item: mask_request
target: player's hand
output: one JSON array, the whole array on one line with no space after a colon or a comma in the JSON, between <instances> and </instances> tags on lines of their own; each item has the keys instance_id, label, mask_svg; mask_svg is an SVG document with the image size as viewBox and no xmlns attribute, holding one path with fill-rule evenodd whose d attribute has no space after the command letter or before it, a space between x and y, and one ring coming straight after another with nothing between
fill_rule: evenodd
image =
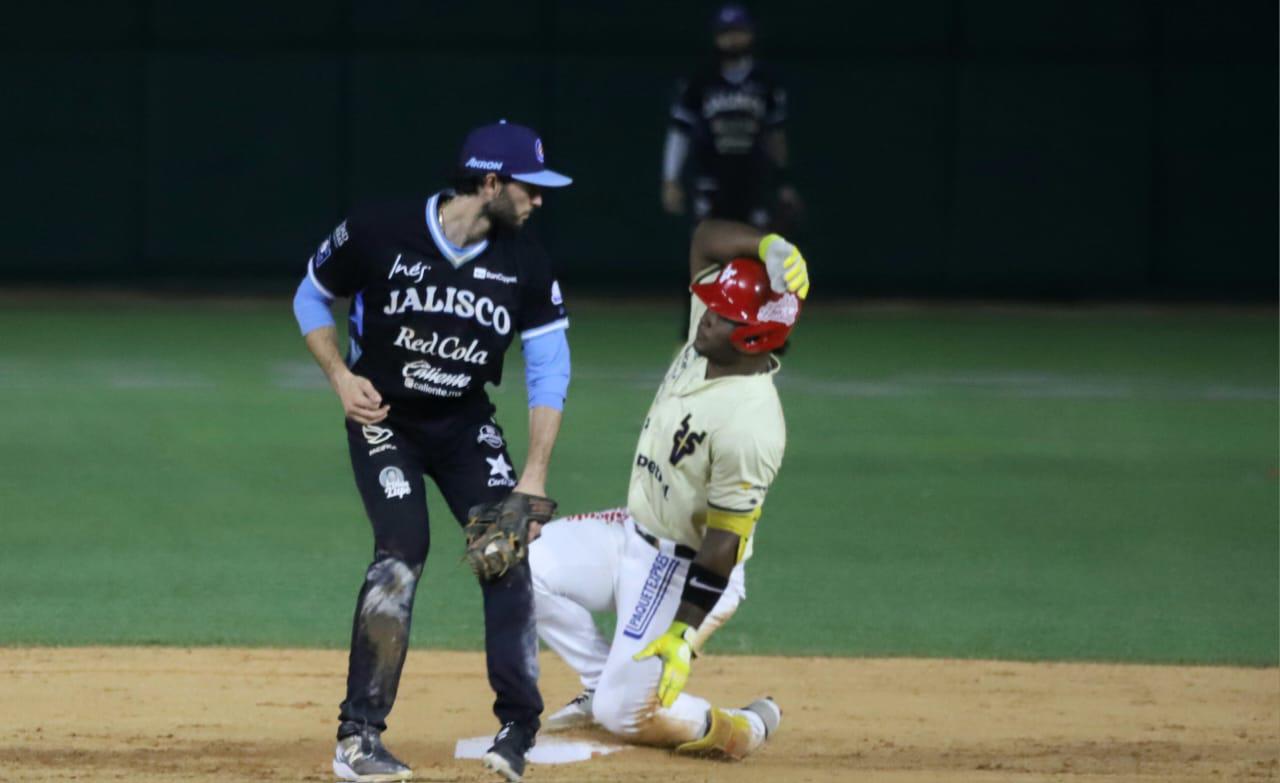
<instances>
[{"instance_id":1,"label":"player's hand","mask_svg":"<svg viewBox=\"0 0 1280 783\"><path fill-rule=\"evenodd\" d=\"M345 415L359 424L375 424L384 420L389 413L389 405L384 405L380 394L368 379L348 371L332 379L332 384L342 403Z\"/></svg>"},{"instance_id":2,"label":"player's hand","mask_svg":"<svg viewBox=\"0 0 1280 783\"><path fill-rule=\"evenodd\" d=\"M664 181L662 191L662 205L665 211L673 215L683 215L685 212L685 194L679 182L671 181Z\"/></svg>"},{"instance_id":3,"label":"player's hand","mask_svg":"<svg viewBox=\"0 0 1280 783\"><path fill-rule=\"evenodd\" d=\"M543 497L547 495L544 484L535 482L522 476L516 487L513 489L513 493L521 493L539 497ZM528 533L527 540L530 544L540 536L543 525L540 521L530 520L528 527Z\"/></svg>"},{"instance_id":4,"label":"player's hand","mask_svg":"<svg viewBox=\"0 0 1280 783\"><path fill-rule=\"evenodd\" d=\"M664 634L656 639L633 657L637 662L657 655L662 661L663 667L657 695L663 708L670 707L682 691L689 677L693 650L687 638L692 636L694 631L688 624L676 620Z\"/></svg>"},{"instance_id":5,"label":"player's hand","mask_svg":"<svg viewBox=\"0 0 1280 783\"><path fill-rule=\"evenodd\" d=\"M759 243L759 256L765 263L769 275L771 287L777 293L792 292L802 300L807 297L809 290L809 279L807 269L807 263L796 247L777 234L768 234Z\"/></svg>"}]
</instances>

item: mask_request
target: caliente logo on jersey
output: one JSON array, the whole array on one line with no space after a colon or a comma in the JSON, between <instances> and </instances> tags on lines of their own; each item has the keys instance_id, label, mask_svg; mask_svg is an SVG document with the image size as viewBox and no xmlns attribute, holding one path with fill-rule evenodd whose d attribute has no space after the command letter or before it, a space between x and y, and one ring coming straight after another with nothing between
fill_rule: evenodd
<instances>
[{"instance_id":1,"label":"caliente logo on jersey","mask_svg":"<svg viewBox=\"0 0 1280 783\"><path fill-rule=\"evenodd\" d=\"M406 388L442 397L460 397L471 382L472 376L464 373L449 373L435 367L425 360L418 360L404 364L402 374Z\"/></svg>"}]
</instances>

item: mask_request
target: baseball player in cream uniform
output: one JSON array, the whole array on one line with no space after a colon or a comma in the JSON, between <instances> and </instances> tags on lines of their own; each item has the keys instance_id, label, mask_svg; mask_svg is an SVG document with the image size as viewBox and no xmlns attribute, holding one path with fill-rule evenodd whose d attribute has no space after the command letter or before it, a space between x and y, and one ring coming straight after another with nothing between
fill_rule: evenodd
<instances>
[{"instance_id":1,"label":"baseball player in cream uniform","mask_svg":"<svg viewBox=\"0 0 1280 783\"><path fill-rule=\"evenodd\" d=\"M781 712L774 700L762 697L743 709L724 709L683 691L694 655L714 629L723 624L745 596L743 563L752 553L752 535L783 458L786 436L782 408L772 379L781 364L772 353L786 342L809 288L806 262L796 248L777 235L765 236L743 224L710 219L695 231L690 259L693 291L690 337L669 368L644 421L633 461L627 507L552 521L530 547L538 635L580 675L585 691L544 723L544 730L551 731L594 723L631 742L675 748L679 752L739 759L761 746L780 723ZM612 610L618 615L611 644L597 630L590 613Z\"/></svg>"}]
</instances>

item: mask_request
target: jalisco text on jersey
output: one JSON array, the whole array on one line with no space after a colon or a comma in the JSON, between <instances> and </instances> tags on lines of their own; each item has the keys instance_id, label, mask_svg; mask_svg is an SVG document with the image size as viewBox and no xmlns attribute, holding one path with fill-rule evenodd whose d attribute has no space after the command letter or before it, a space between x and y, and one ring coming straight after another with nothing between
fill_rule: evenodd
<instances>
[{"instance_id":1,"label":"jalisco text on jersey","mask_svg":"<svg viewBox=\"0 0 1280 783\"><path fill-rule=\"evenodd\" d=\"M401 327L393 345L421 354L479 365L488 364L488 351L478 349L479 339L473 339L469 345L463 346L460 338L453 336L441 338L438 332L432 331L430 339L419 338L414 330L408 327Z\"/></svg>"},{"instance_id":2,"label":"jalisco text on jersey","mask_svg":"<svg viewBox=\"0 0 1280 783\"><path fill-rule=\"evenodd\" d=\"M445 288L443 299L437 298L438 286L427 286L421 293L414 287L390 290L388 305L381 310L386 315L402 314L407 311L448 314L465 319L473 319L484 326L490 327L499 334L509 334L511 327L511 316L506 307L496 304L488 296L479 296L467 289L458 289L452 286Z\"/></svg>"}]
</instances>

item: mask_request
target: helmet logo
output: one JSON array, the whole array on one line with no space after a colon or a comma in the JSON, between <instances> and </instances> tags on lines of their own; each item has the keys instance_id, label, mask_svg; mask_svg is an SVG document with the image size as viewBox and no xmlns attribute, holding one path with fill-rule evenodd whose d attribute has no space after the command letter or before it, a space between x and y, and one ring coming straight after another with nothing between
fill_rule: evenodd
<instances>
[{"instance_id":1,"label":"helmet logo","mask_svg":"<svg viewBox=\"0 0 1280 783\"><path fill-rule=\"evenodd\" d=\"M778 299L767 302L759 308L757 315L759 321L780 323L787 326L792 326L796 321L799 311L799 301L797 296L791 293L787 293Z\"/></svg>"}]
</instances>

